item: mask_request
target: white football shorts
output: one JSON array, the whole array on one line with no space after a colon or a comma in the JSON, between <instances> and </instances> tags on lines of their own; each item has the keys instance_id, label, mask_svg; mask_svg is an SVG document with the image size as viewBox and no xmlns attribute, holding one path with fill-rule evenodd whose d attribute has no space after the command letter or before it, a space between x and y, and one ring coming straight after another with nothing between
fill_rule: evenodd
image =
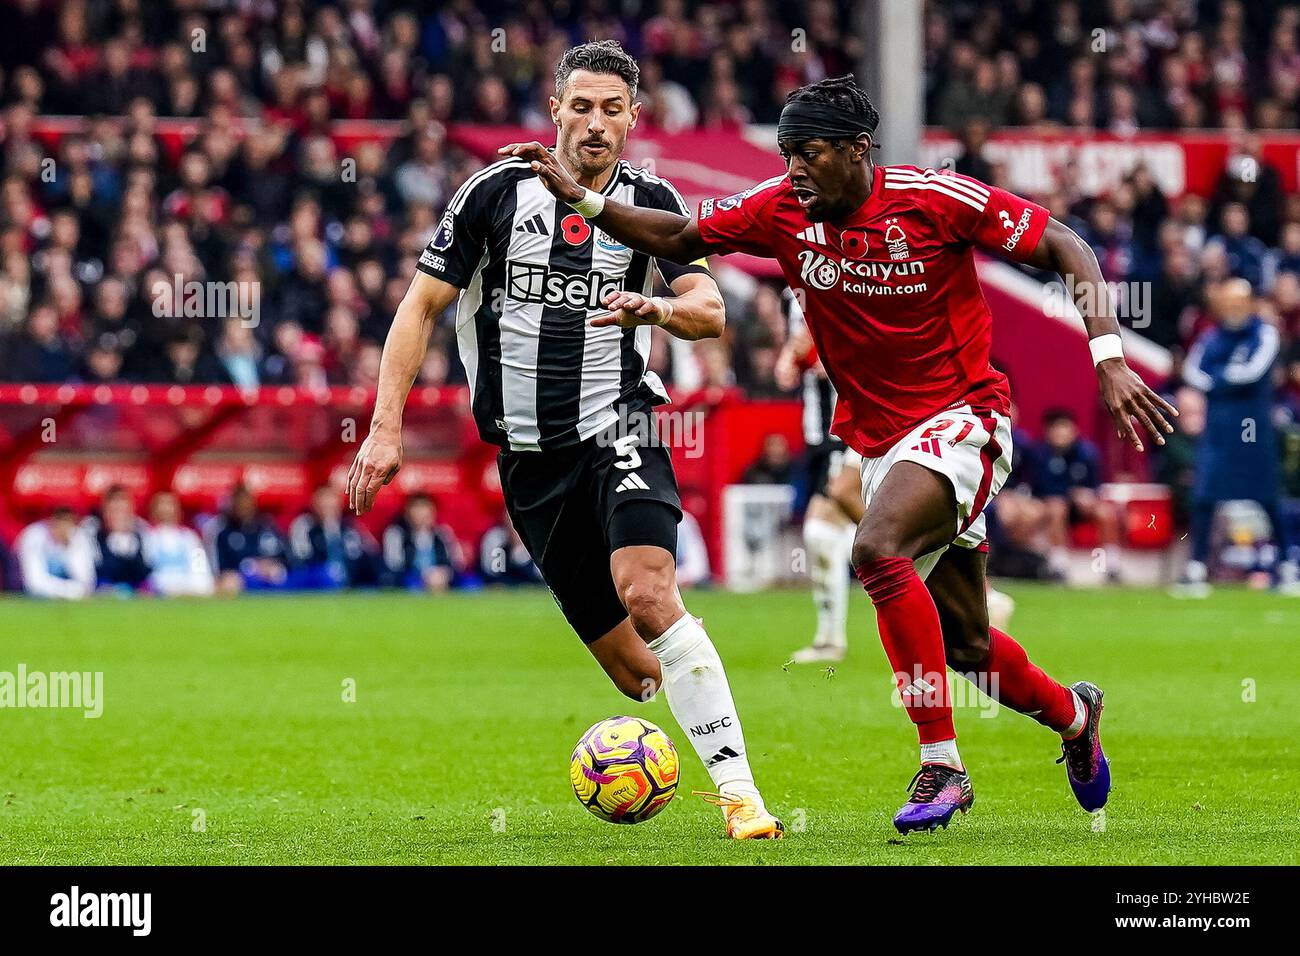
<instances>
[{"instance_id":1,"label":"white football shorts","mask_svg":"<svg viewBox=\"0 0 1300 956\"><path fill-rule=\"evenodd\" d=\"M952 544L966 548L979 548L986 539L984 509L1001 488L1010 471L1012 451L1011 425L1006 415L990 409L962 405L937 413L916 427L880 457L861 459L860 470L863 502L868 508L890 468L898 461L911 461L945 477L953 488L957 507L957 523ZM947 549L946 545L915 560L916 571L924 580ZM850 466L861 456L851 451L844 464Z\"/></svg>"}]
</instances>

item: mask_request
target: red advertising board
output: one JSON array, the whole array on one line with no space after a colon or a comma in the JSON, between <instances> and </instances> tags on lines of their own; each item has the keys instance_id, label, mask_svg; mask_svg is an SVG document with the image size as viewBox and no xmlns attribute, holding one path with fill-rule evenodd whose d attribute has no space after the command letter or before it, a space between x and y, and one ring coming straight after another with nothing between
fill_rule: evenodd
<instances>
[{"instance_id":1,"label":"red advertising board","mask_svg":"<svg viewBox=\"0 0 1300 956\"><path fill-rule=\"evenodd\" d=\"M1144 133L1126 137L1103 133L1068 131L1052 134L1008 130L992 136L982 152L987 161L1004 164L1009 187L1017 193L1040 196L1056 187L1071 163L1081 191L1095 196L1115 187L1138 163L1145 164L1166 196L1177 197L1190 192L1208 197L1213 191L1235 146L1230 135L1220 131L1188 133ZM1260 136L1260 161L1276 168L1287 191L1295 191L1300 180L1300 134L1271 133ZM920 165L939 168L962 153L959 141L943 131L932 130L924 137Z\"/></svg>"}]
</instances>

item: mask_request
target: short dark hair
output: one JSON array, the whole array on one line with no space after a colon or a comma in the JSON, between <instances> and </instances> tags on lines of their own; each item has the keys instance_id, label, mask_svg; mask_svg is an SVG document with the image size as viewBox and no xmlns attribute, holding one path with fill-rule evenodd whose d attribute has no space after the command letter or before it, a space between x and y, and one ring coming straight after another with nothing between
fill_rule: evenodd
<instances>
[{"instance_id":1,"label":"short dark hair","mask_svg":"<svg viewBox=\"0 0 1300 956\"><path fill-rule=\"evenodd\" d=\"M862 117L867 125L874 130L879 125L879 113L864 90L859 86L851 73L844 76L829 78L798 88L787 95L786 103L804 102L836 107Z\"/></svg>"},{"instance_id":2,"label":"short dark hair","mask_svg":"<svg viewBox=\"0 0 1300 956\"><path fill-rule=\"evenodd\" d=\"M123 497L130 497L128 490L123 484L116 483L109 486L104 492L101 499L105 503L113 499Z\"/></svg>"},{"instance_id":3,"label":"short dark hair","mask_svg":"<svg viewBox=\"0 0 1300 956\"><path fill-rule=\"evenodd\" d=\"M561 97L573 72L577 70L584 70L599 74L611 74L620 77L628 86L632 99L636 97L639 78L639 68L634 58L626 52L616 40L599 40L582 44L569 49L560 59L555 70L555 91L557 97Z\"/></svg>"},{"instance_id":4,"label":"short dark hair","mask_svg":"<svg viewBox=\"0 0 1300 956\"><path fill-rule=\"evenodd\" d=\"M1046 410L1043 415L1042 422L1044 428L1050 428L1055 425L1062 422L1067 422L1074 425L1077 425L1076 415L1070 410L1063 407L1054 407Z\"/></svg>"}]
</instances>

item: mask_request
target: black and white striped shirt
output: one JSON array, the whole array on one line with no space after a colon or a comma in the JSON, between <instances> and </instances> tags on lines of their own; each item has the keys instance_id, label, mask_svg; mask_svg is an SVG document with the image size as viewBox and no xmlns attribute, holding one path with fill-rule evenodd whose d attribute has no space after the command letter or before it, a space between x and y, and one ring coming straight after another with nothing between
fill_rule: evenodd
<instances>
[{"instance_id":1,"label":"black and white striped shirt","mask_svg":"<svg viewBox=\"0 0 1300 956\"><path fill-rule=\"evenodd\" d=\"M810 367L804 371L802 378L801 396L803 409L802 422L805 444L811 448L816 448L829 441L838 445L840 441L830 434L837 397L835 389L827 376ZM806 322L799 300L790 289L786 288L781 296L787 313L789 332L791 336L804 329Z\"/></svg>"},{"instance_id":2,"label":"black and white striped shirt","mask_svg":"<svg viewBox=\"0 0 1300 956\"><path fill-rule=\"evenodd\" d=\"M584 441L618 421L618 405L629 402L659 404L668 400L659 376L647 370L652 328L591 328L589 318L605 312L600 299L610 290L625 289L651 294L655 267L667 283L686 273L708 272L702 261L686 266L659 261L620 244L551 195L523 159L500 160L471 177L452 198L417 268L462 289L456 315L458 348L473 395L472 409L482 439L513 450L550 450ZM620 160L602 193L622 203L690 214L677 190L666 181Z\"/></svg>"}]
</instances>

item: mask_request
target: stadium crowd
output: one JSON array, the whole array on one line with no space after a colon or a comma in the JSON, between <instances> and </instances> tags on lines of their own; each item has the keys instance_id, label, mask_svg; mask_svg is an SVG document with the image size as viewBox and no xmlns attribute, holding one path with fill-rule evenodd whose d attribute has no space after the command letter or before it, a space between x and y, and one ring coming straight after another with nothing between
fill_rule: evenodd
<instances>
[{"instance_id":1,"label":"stadium crowd","mask_svg":"<svg viewBox=\"0 0 1300 956\"><path fill-rule=\"evenodd\" d=\"M120 485L108 488L91 516L80 519L70 507L61 507L23 529L7 557L0 543L0 587L7 578L32 596L73 601L101 593L196 597L257 591L386 587L434 593L489 584L537 583L541 578L506 516L484 534L474 561L468 560L452 531L440 522L434 498L419 492L408 496L399 515L384 528L379 540L344 511L338 489L324 485L314 492L309 506L283 529L276 519L259 508L255 495L243 485L234 488L223 511L195 516L197 531L185 522L177 495L164 491L151 496L145 517L137 513L134 496Z\"/></svg>"},{"instance_id":2,"label":"stadium crowd","mask_svg":"<svg viewBox=\"0 0 1300 956\"><path fill-rule=\"evenodd\" d=\"M666 0L633 9L601 0L554 5L453 0L425 8L376 0L217 4L191 0L13 0L0 13L0 381L373 385L383 336L444 203L481 162L448 144L447 124L467 121L545 126L552 65L567 45L587 35L618 38L641 59L643 122L666 130L773 122L788 91L805 82L852 70L861 52L848 2L759 0L713 3ZM1221 127L1233 132L1234 147L1213 196L1165 196L1142 166L1110 193L1087 196L1068 165L1040 201L1093 245L1108 279L1151 283L1154 307L1145 334L1176 355L1168 393L1184 395L1183 355L1216 325L1212 291L1234 276L1251 282L1252 312L1277 331L1279 427L1293 429L1300 403L1300 194L1284 194L1280 172L1260 156L1257 130L1295 128L1300 99L1300 7L1273 0L1107 0L952 0L927 3L925 37L927 118L954 131L965 145L956 170L1000 185L1006 172L981 154L987 135L1005 126L1109 129ZM730 303L727 335L683 349L657 339L650 363L666 380L767 398L784 395L773 374L788 332L778 284L761 282L752 296ZM257 289L258 317L187 317L173 293L175 276ZM436 329L421 384L463 382L448 315ZM360 139L345 148L327 133L335 120L393 120L401 130L390 144ZM1059 421L1025 423L1026 461L1051 460ZM55 142L39 133L43 117L82 114ZM1066 518L1109 521L1071 490ZM161 134L159 117L191 119L192 132L179 140ZM1019 482L1059 522L1059 494ZM1191 464L1161 463L1162 478L1183 489ZM1081 486L1096 487L1098 467L1075 468ZM300 562L286 543L281 563L287 580ZM215 560L214 587L240 562ZM392 570L372 565L372 580L391 580Z\"/></svg>"}]
</instances>

